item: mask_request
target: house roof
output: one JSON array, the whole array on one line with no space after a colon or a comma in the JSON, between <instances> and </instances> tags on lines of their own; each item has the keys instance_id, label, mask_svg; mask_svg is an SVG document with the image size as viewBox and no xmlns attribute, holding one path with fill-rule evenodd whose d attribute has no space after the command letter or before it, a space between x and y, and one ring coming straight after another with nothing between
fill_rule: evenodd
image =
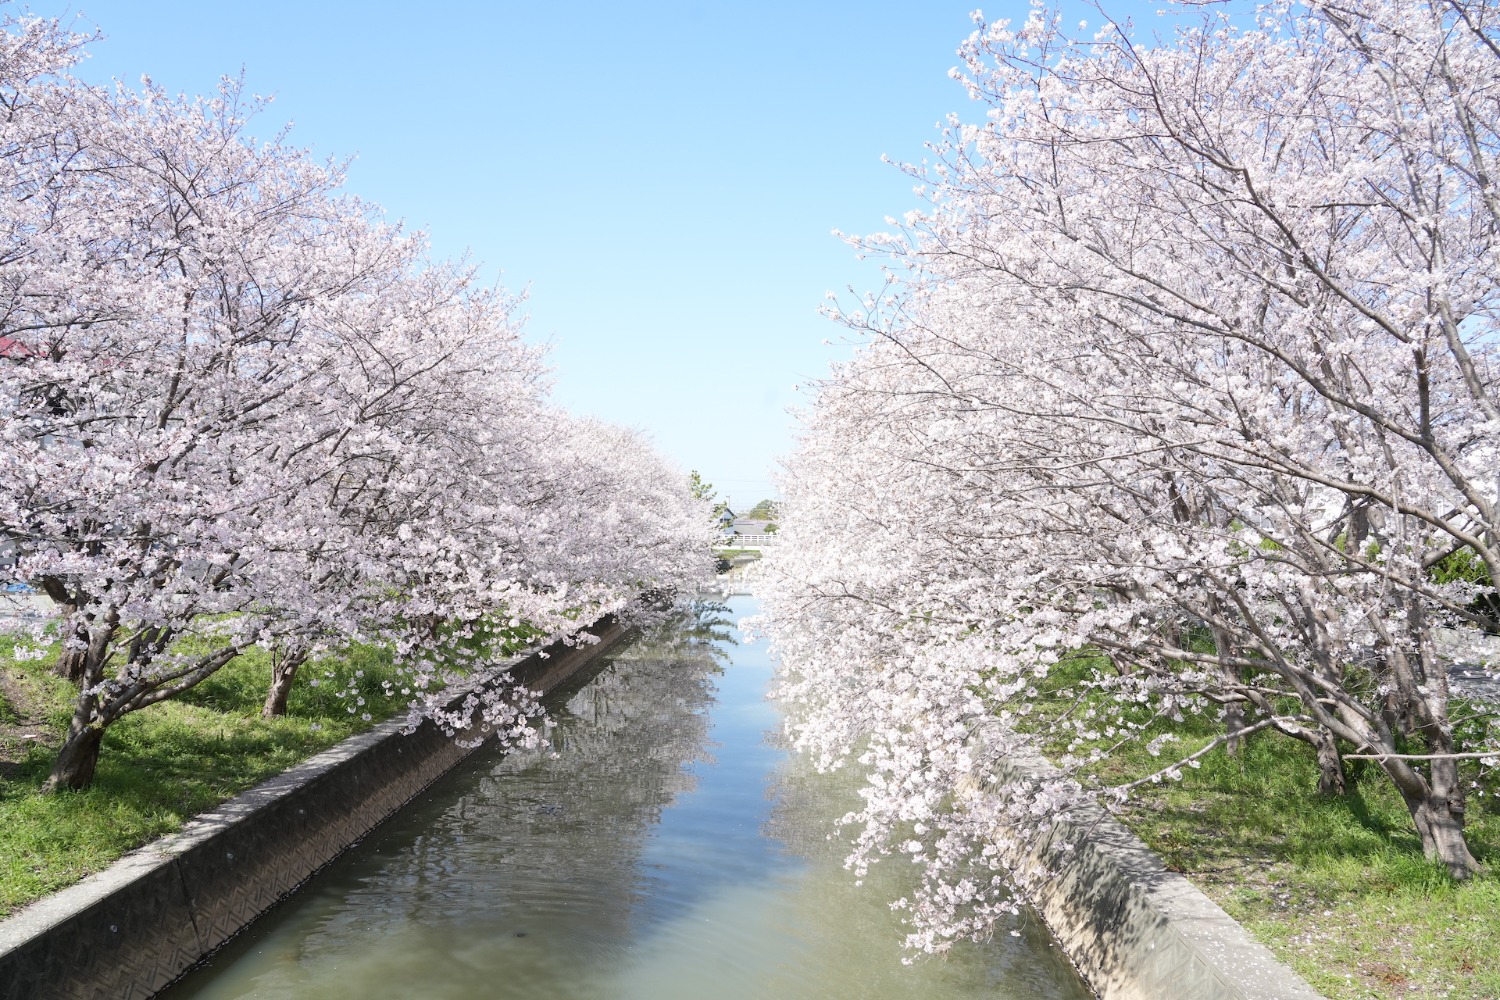
<instances>
[{"instance_id":1,"label":"house roof","mask_svg":"<svg viewBox=\"0 0 1500 1000\"><path fill-rule=\"evenodd\" d=\"M0 336L0 357L13 358L19 358L37 355L38 351L25 343L9 337Z\"/></svg>"}]
</instances>

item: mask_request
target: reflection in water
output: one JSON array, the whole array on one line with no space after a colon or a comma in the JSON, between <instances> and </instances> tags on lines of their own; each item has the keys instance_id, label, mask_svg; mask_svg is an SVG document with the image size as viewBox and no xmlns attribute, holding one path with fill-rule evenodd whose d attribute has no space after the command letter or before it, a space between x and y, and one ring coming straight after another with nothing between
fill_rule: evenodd
<instances>
[{"instance_id":1,"label":"reflection in water","mask_svg":"<svg viewBox=\"0 0 1500 1000\"><path fill-rule=\"evenodd\" d=\"M1001 936L988 945L955 945L949 958L918 958L916 969L902 966L899 944L910 930L885 902L913 894L921 870L902 855L893 855L871 867L860 885L842 863L850 848L843 840L828 837L834 819L858 808L865 778L851 768L819 775L805 757L794 755L777 772L773 786L775 806L765 831L807 862L799 890L794 896L795 934L818 959L801 968L812 977L838 976L858 968L866 992L851 992L826 979L809 983L804 993L782 994L800 996L1071 998L1088 997L1069 962L1054 945L1050 933L1028 909L998 932Z\"/></svg>"},{"instance_id":2,"label":"reflection in water","mask_svg":"<svg viewBox=\"0 0 1500 1000\"><path fill-rule=\"evenodd\" d=\"M842 849L825 839L832 818L848 811L854 779L813 773L775 747L776 711L762 698L771 671L762 646L733 646L725 624L754 609L743 599L730 608L704 604L688 622L648 637L613 657L600 675L557 709L552 751L476 755L170 992L170 997L515 997L584 998L1015 997L1072 999L1087 996L1038 932L957 949L946 959L901 966L899 924L883 902L900 894L904 870L876 870L862 889L841 868Z\"/></svg>"}]
</instances>

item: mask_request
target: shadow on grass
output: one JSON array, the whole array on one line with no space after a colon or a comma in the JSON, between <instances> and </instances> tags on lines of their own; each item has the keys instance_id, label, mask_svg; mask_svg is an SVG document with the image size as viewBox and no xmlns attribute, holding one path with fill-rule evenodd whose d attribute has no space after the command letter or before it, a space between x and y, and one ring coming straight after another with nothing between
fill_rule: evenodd
<instances>
[{"instance_id":1,"label":"shadow on grass","mask_svg":"<svg viewBox=\"0 0 1500 1000\"><path fill-rule=\"evenodd\" d=\"M1174 870L1220 876L1257 869L1299 872L1296 880L1341 893L1403 889L1433 892L1454 884L1442 866L1427 860L1404 804L1381 772L1374 768L1354 769L1345 797L1322 797L1316 793L1317 769L1311 749L1274 734L1256 734L1236 756L1217 751L1205 757L1201 769L1186 771L1182 781L1144 791L1128 812L1128 821ZM1482 862L1492 855L1497 832L1494 822L1470 823L1470 847Z\"/></svg>"},{"instance_id":2,"label":"shadow on grass","mask_svg":"<svg viewBox=\"0 0 1500 1000\"><path fill-rule=\"evenodd\" d=\"M387 655L368 648L308 665L293 694L287 717L265 721L258 716L270 678L269 660L262 654L234 662L184 695L123 718L106 732L92 788L43 796L39 791L53 763L53 748L33 745L16 754L0 778L0 915L104 867L129 850L176 829L193 816L400 710L405 701L398 692L387 695L382 682L394 682ZM5 669L21 669L48 695L46 727L55 745L67 726L72 686L46 677L44 666L6 664Z\"/></svg>"}]
</instances>

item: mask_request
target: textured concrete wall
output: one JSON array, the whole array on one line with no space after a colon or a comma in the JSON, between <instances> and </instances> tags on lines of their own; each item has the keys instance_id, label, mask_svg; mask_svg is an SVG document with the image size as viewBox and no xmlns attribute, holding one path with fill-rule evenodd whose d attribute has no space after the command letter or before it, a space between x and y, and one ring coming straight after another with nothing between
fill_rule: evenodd
<instances>
[{"instance_id":1,"label":"textured concrete wall","mask_svg":"<svg viewBox=\"0 0 1500 1000\"><path fill-rule=\"evenodd\" d=\"M1160 859L1131 832L1097 806L1057 819L1048 835L1020 864L1035 874L1045 873L1035 907L1102 1000L1318 1000L1320 995L1256 941L1222 909L1180 875L1166 870ZM1003 781L1047 779L1058 774L1049 763L1034 760L1012 760Z\"/></svg>"},{"instance_id":2,"label":"textured concrete wall","mask_svg":"<svg viewBox=\"0 0 1500 1000\"><path fill-rule=\"evenodd\" d=\"M0 923L0 1000L46 1000L58 998L145 998L161 989L362 837L472 751L458 746L429 723L405 737L394 720L353 738L191 821L181 832L140 849L99 874L43 900ZM581 672L602 653L624 641L630 631L610 617L589 628L600 642L580 647L556 646L518 661L511 672L532 688L548 693Z\"/></svg>"}]
</instances>

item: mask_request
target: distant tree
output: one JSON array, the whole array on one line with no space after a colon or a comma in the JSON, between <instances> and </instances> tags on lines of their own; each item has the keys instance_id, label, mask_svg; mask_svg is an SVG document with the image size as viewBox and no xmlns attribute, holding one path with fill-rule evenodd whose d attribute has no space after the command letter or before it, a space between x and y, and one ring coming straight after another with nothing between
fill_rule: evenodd
<instances>
[{"instance_id":1,"label":"distant tree","mask_svg":"<svg viewBox=\"0 0 1500 1000\"><path fill-rule=\"evenodd\" d=\"M702 478L698 471L692 470L689 475L689 489L693 500L712 502L712 520L717 522L727 513L731 513L726 502L717 500L716 493L713 486Z\"/></svg>"},{"instance_id":2,"label":"distant tree","mask_svg":"<svg viewBox=\"0 0 1500 1000\"><path fill-rule=\"evenodd\" d=\"M779 517L779 505L771 499L764 499L759 502L744 515L747 519L758 520L773 520Z\"/></svg>"}]
</instances>

